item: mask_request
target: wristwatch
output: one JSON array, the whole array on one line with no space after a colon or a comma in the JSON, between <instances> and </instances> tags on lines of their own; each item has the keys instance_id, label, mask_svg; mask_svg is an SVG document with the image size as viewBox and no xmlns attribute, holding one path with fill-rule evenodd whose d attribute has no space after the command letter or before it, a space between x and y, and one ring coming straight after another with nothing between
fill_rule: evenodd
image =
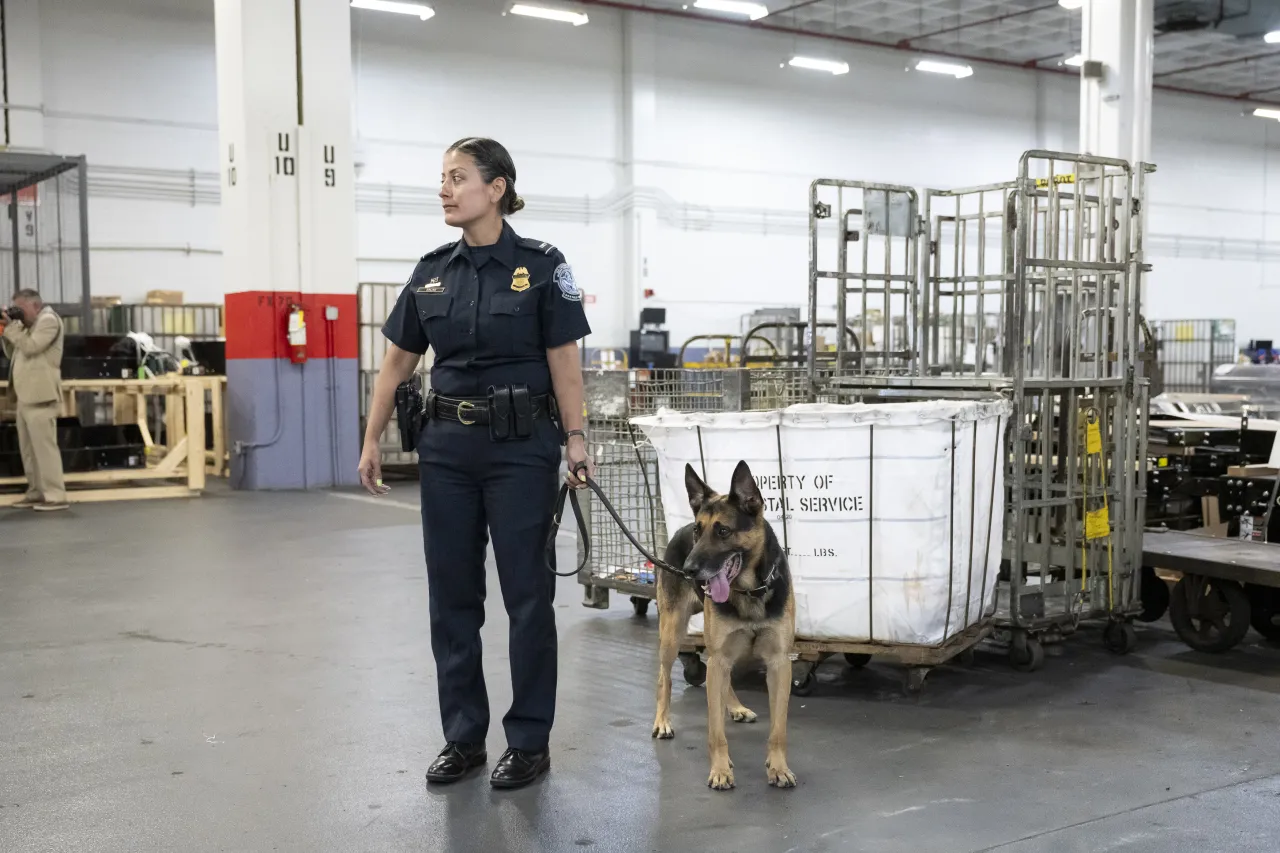
<instances>
[{"instance_id":1,"label":"wristwatch","mask_svg":"<svg viewBox=\"0 0 1280 853\"><path fill-rule=\"evenodd\" d=\"M565 433L564 444L567 446L568 441L571 437L576 436L582 437L585 444L585 431L580 429L573 429L575 430L570 430Z\"/></svg>"}]
</instances>

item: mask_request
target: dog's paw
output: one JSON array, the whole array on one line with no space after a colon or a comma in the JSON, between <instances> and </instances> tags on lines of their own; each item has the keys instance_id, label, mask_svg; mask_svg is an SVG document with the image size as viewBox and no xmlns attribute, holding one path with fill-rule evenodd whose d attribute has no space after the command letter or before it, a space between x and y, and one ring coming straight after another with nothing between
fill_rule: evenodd
<instances>
[{"instance_id":1,"label":"dog's paw","mask_svg":"<svg viewBox=\"0 0 1280 853\"><path fill-rule=\"evenodd\" d=\"M734 775L732 769L713 769L710 774L708 781L708 786L715 790L724 791L729 790L735 787Z\"/></svg>"},{"instance_id":2,"label":"dog's paw","mask_svg":"<svg viewBox=\"0 0 1280 853\"><path fill-rule=\"evenodd\" d=\"M658 739L670 739L674 737L674 731L672 726L668 720L656 720L652 729L652 737Z\"/></svg>"},{"instance_id":3,"label":"dog's paw","mask_svg":"<svg viewBox=\"0 0 1280 853\"><path fill-rule=\"evenodd\" d=\"M748 723L753 723L757 721L757 714L746 707L740 707L730 711L733 722Z\"/></svg>"},{"instance_id":4,"label":"dog's paw","mask_svg":"<svg viewBox=\"0 0 1280 853\"><path fill-rule=\"evenodd\" d=\"M767 776L769 785L779 788L791 788L796 786L797 782L796 777L786 764L785 760L775 761L766 761Z\"/></svg>"}]
</instances>

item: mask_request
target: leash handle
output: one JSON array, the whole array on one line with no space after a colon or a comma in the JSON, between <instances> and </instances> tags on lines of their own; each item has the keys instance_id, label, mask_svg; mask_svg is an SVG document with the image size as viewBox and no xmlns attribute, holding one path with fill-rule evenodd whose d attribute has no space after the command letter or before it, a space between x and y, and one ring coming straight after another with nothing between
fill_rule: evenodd
<instances>
[{"instance_id":1,"label":"leash handle","mask_svg":"<svg viewBox=\"0 0 1280 853\"><path fill-rule=\"evenodd\" d=\"M587 565L590 559L591 547L590 537L584 521L576 492L567 483L560 487L554 506L552 521L544 551L544 559L548 571L559 577L570 577L579 574ZM557 538L563 515L566 497L571 503L584 546L582 556L577 567L573 571L559 572L554 568L553 563Z\"/></svg>"}]
</instances>

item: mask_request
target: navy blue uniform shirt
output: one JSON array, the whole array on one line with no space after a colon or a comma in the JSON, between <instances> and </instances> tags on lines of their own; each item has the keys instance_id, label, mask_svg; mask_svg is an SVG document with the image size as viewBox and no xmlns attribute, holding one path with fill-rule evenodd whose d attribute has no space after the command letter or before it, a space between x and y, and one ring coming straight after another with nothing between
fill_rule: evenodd
<instances>
[{"instance_id":1,"label":"navy blue uniform shirt","mask_svg":"<svg viewBox=\"0 0 1280 853\"><path fill-rule=\"evenodd\" d=\"M573 274L561 251L548 244L519 237L505 221L499 242L489 247L470 247L462 240L440 247L421 258L383 328L384 337L401 349L420 355L433 347L435 355L430 387L444 396L483 397L491 385L526 384L534 395L552 391L546 350L586 337L590 332Z\"/></svg>"}]
</instances>

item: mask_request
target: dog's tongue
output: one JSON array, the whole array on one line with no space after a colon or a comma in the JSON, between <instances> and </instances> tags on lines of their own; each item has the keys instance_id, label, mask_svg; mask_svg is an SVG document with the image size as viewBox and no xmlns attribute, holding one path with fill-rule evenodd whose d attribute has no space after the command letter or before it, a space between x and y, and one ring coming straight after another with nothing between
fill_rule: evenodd
<instances>
[{"instance_id":1,"label":"dog's tongue","mask_svg":"<svg viewBox=\"0 0 1280 853\"><path fill-rule=\"evenodd\" d=\"M728 600L730 593L730 583L727 577L727 570L722 568L716 575L712 577L708 583L708 591L713 601L717 603L723 603Z\"/></svg>"}]
</instances>

